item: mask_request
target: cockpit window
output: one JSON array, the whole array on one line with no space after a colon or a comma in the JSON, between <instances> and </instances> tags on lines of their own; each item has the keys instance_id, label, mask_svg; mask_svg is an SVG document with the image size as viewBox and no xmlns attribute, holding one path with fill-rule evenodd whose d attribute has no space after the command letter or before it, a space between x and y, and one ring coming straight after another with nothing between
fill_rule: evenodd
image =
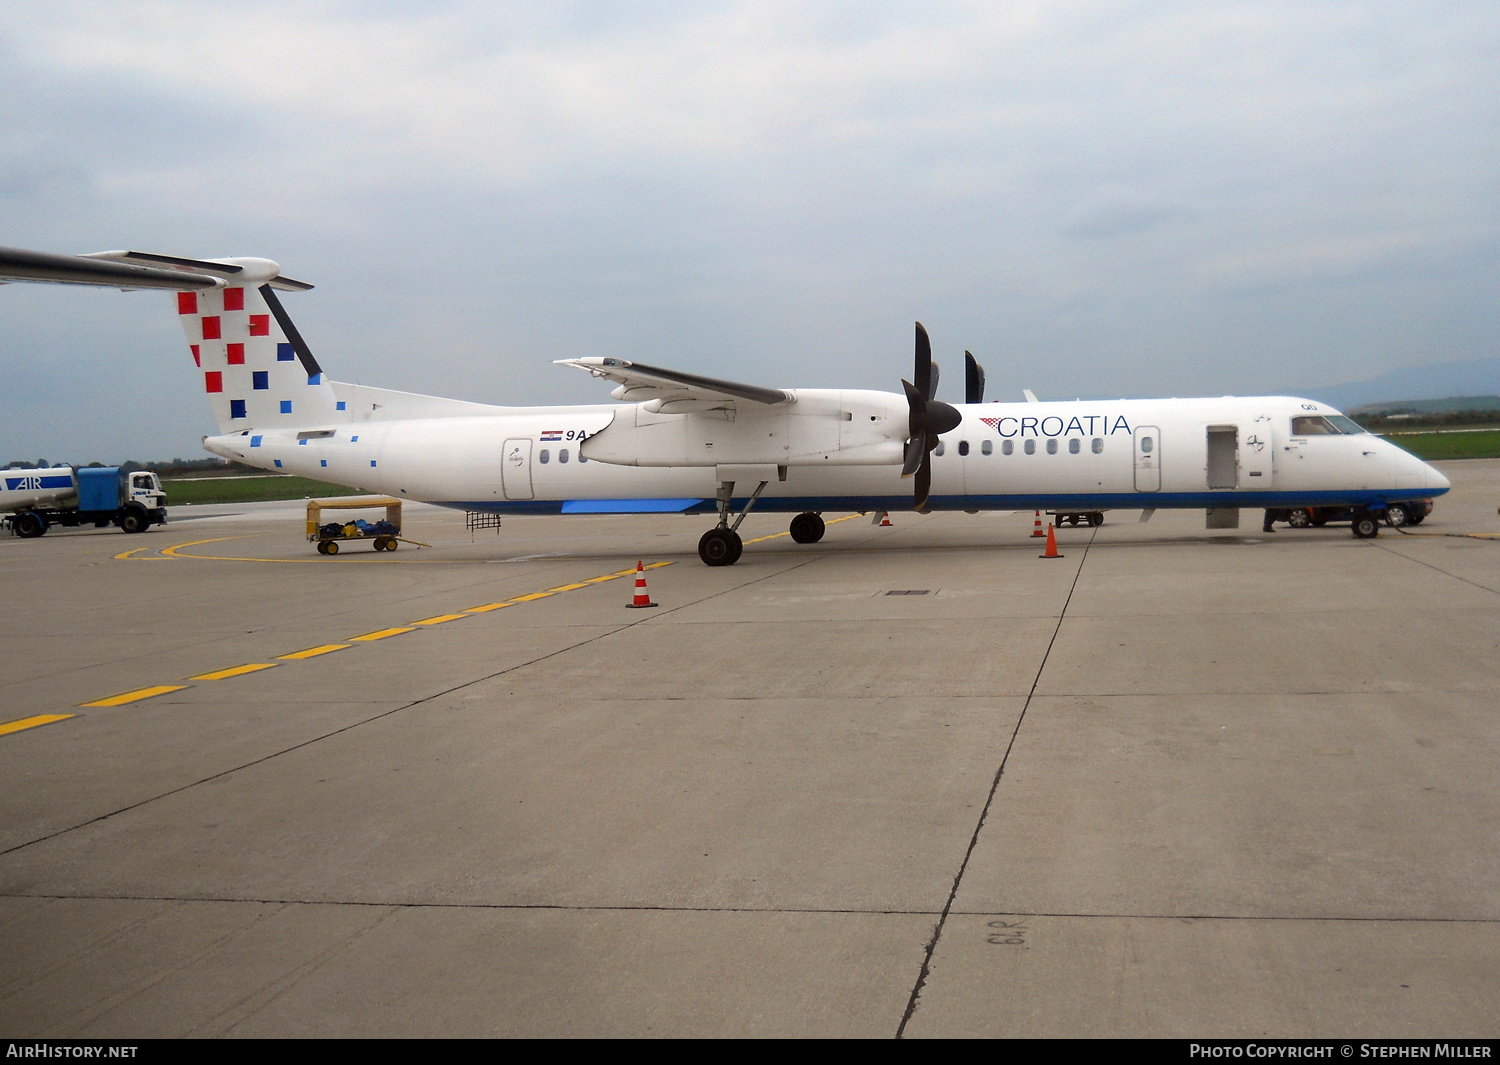
<instances>
[{"instance_id":1,"label":"cockpit window","mask_svg":"<svg viewBox=\"0 0 1500 1065\"><path fill-rule=\"evenodd\" d=\"M1326 416L1328 421L1332 423L1341 433L1348 435L1362 434L1368 432L1352 419L1343 415L1331 414Z\"/></svg>"},{"instance_id":2,"label":"cockpit window","mask_svg":"<svg viewBox=\"0 0 1500 1065\"><path fill-rule=\"evenodd\" d=\"M1292 436L1339 435L1339 430L1323 416L1304 416L1292 418Z\"/></svg>"}]
</instances>

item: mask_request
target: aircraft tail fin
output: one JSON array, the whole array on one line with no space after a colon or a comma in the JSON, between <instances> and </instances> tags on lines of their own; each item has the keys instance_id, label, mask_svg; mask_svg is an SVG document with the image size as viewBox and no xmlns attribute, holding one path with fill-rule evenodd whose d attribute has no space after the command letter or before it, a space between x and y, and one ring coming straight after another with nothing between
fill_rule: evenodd
<instances>
[{"instance_id":1,"label":"aircraft tail fin","mask_svg":"<svg viewBox=\"0 0 1500 1065\"><path fill-rule=\"evenodd\" d=\"M269 284L230 285L215 290L176 293L178 315L221 435L248 429L288 428L347 420L321 368Z\"/></svg>"}]
</instances>

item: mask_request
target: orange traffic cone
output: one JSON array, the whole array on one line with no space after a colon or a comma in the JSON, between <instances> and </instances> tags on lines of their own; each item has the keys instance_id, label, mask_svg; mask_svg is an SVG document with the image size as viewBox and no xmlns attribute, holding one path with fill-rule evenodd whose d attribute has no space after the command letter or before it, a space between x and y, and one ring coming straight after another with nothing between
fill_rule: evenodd
<instances>
[{"instance_id":1,"label":"orange traffic cone","mask_svg":"<svg viewBox=\"0 0 1500 1065\"><path fill-rule=\"evenodd\" d=\"M893 523L889 519L888 511L882 514L882 519L880 523L880 527L893 527Z\"/></svg>"},{"instance_id":2,"label":"orange traffic cone","mask_svg":"<svg viewBox=\"0 0 1500 1065\"><path fill-rule=\"evenodd\" d=\"M655 607L659 605L651 601L648 592L642 563L638 560L634 597L632 603L626 605L630 608L640 608Z\"/></svg>"},{"instance_id":3,"label":"orange traffic cone","mask_svg":"<svg viewBox=\"0 0 1500 1065\"><path fill-rule=\"evenodd\" d=\"M1058 553L1053 526L1049 523L1046 529L1046 542L1045 553L1039 557L1047 559L1055 559L1065 557Z\"/></svg>"},{"instance_id":4,"label":"orange traffic cone","mask_svg":"<svg viewBox=\"0 0 1500 1065\"><path fill-rule=\"evenodd\" d=\"M1035 511L1034 528L1031 536L1034 538L1040 538L1046 535L1043 530L1042 523L1040 519L1040 511Z\"/></svg>"}]
</instances>

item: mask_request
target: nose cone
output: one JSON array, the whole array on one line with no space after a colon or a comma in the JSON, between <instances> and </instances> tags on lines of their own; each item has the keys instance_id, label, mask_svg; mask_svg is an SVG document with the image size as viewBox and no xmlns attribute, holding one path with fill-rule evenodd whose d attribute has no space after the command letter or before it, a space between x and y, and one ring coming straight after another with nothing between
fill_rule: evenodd
<instances>
[{"instance_id":1,"label":"nose cone","mask_svg":"<svg viewBox=\"0 0 1500 1065\"><path fill-rule=\"evenodd\" d=\"M1426 488L1435 494L1445 492L1451 487L1450 482L1447 477L1429 464L1423 463L1426 481Z\"/></svg>"}]
</instances>

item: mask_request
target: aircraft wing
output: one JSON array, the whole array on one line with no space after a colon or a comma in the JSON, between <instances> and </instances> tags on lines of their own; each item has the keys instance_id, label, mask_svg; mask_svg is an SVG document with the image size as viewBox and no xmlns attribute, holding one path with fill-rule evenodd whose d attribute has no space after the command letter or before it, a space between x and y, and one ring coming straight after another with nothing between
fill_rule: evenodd
<instances>
[{"instance_id":1,"label":"aircraft wing","mask_svg":"<svg viewBox=\"0 0 1500 1065\"><path fill-rule=\"evenodd\" d=\"M742 402L766 406L792 402L793 396L786 391L733 382L611 358L590 357L577 359L557 360L557 364L571 366L619 385L612 393L614 398L626 402L660 401L655 405L663 414L730 407Z\"/></svg>"}]
</instances>

